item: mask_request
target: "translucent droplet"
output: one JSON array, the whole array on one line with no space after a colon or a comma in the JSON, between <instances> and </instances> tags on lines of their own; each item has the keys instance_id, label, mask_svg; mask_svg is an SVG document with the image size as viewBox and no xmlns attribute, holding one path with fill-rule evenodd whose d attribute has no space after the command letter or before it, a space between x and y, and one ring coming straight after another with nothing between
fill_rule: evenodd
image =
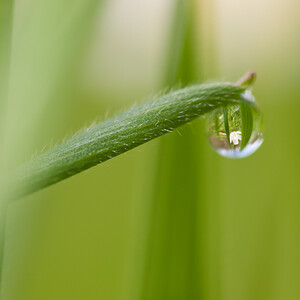
<instances>
[{"instance_id":1,"label":"translucent droplet","mask_svg":"<svg viewBox=\"0 0 300 300\"><path fill-rule=\"evenodd\" d=\"M208 117L207 133L210 144L216 152L225 157L232 158L240 158L248 156L255 152L259 148L263 141L262 130L262 119L261 114L254 102L254 98L248 90L246 96L250 103L244 103L228 105L212 112Z\"/></svg>"}]
</instances>

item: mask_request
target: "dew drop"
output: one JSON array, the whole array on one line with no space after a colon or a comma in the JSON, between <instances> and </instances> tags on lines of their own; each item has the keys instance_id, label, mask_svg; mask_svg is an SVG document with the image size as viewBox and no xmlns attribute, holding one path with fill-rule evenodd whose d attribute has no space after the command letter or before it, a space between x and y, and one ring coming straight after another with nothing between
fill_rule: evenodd
<instances>
[{"instance_id":1,"label":"dew drop","mask_svg":"<svg viewBox=\"0 0 300 300\"><path fill-rule=\"evenodd\" d=\"M256 151L259 148L263 141L262 128L262 116L254 101L254 98L251 93L251 101L249 98L249 93L247 90L247 98L253 103L246 103L234 104L223 107L214 111L208 116L207 133L208 139L213 149L219 154L228 158L242 158L250 155Z\"/></svg>"}]
</instances>

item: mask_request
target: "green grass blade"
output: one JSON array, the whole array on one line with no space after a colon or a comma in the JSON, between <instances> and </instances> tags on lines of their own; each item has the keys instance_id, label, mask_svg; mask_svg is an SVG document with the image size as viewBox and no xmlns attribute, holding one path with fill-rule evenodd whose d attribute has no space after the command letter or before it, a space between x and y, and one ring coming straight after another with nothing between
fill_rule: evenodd
<instances>
[{"instance_id":1,"label":"green grass blade","mask_svg":"<svg viewBox=\"0 0 300 300\"><path fill-rule=\"evenodd\" d=\"M7 98L8 84L10 61L11 51L12 29L13 11L13 7L14 1L10 0L6 0L4 1L0 1L0 139L3 143L4 138L3 138L5 114L5 111L7 103ZM2 270L4 255L5 229L7 214L7 207L5 203L6 198L5 195L5 188L1 187L0 192L0 295L2 291ZM2 152L3 150L3 145L1 145L0 150L0 182L3 182L6 175L5 158Z\"/></svg>"},{"instance_id":2,"label":"green grass blade","mask_svg":"<svg viewBox=\"0 0 300 300\"><path fill-rule=\"evenodd\" d=\"M115 117L90 128L50 151L38 157L29 163L23 166L19 171L17 177L18 178L15 189L18 195L25 195L74 175L125 152L155 138L173 130L178 127L187 123L201 115L205 114L230 102L243 101L242 94L244 89L233 84L206 84L190 87L173 92L131 109Z\"/></svg>"},{"instance_id":3,"label":"green grass blade","mask_svg":"<svg viewBox=\"0 0 300 300\"><path fill-rule=\"evenodd\" d=\"M0 1L0 130L2 125L3 119L3 114L5 110L5 104L7 95L9 67L10 61L11 39L12 23L13 5L13 1L8 0L4 1Z\"/></svg>"},{"instance_id":4,"label":"green grass blade","mask_svg":"<svg viewBox=\"0 0 300 300\"><path fill-rule=\"evenodd\" d=\"M166 136L160 140L156 174L152 194L152 212L150 224L149 240L141 299L155 300L160 299L173 299L175 294L177 300L192 299L201 299L205 289L202 278L202 263L200 255L201 247L199 240L201 233L199 229L199 219L203 219L202 212L199 211L199 199L205 198L204 170L199 166L203 166L204 156L202 143L204 138L200 135L196 135L194 131L203 131L194 122L193 127L185 126L180 129L180 135L174 134ZM168 63L166 73L166 85L171 86L179 83L185 86L194 81L199 81L197 62L199 62L199 52L196 46L196 0L177 0L176 5L168 54Z\"/></svg>"},{"instance_id":5,"label":"green grass blade","mask_svg":"<svg viewBox=\"0 0 300 300\"><path fill-rule=\"evenodd\" d=\"M225 131L229 147L230 148L231 148L230 139L229 123L228 122L228 112L227 107L224 107L223 109L224 123Z\"/></svg>"},{"instance_id":6,"label":"green grass blade","mask_svg":"<svg viewBox=\"0 0 300 300\"><path fill-rule=\"evenodd\" d=\"M171 86L180 83L185 86L195 80L196 75L195 72L195 55L196 57L194 39L195 8L196 8L194 0L177 0L175 15L172 26L170 43L167 57L168 57L165 83L167 86Z\"/></svg>"},{"instance_id":7,"label":"green grass blade","mask_svg":"<svg viewBox=\"0 0 300 300\"><path fill-rule=\"evenodd\" d=\"M172 299L172 295L177 294L176 299L186 299L187 296L191 299L200 299L194 295L199 295L198 290L200 289L198 279L199 266L198 261L199 254L197 245L198 227L198 214L199 210L198 203L199 189L198 191L199 179L199 169L194 165L198 162L194 160L199 154L197 142L192 133L185 128L182 135L179 143L175 134L164 137L159 150L158 163L161 167L156 170L156 179L152 199L152 213L150 223L150 231L148 245L148 250L145 269L142 296L140 299Z\"/></svg>"},{"instance_id":8,"label":"green grass blade","mask_svg":"<svg viewBox=\"0 0 300 300\"><path fill-rule=\"evenodd\" d=\"M245 148L249 141L251 137L253 128L253 116L251 108L249 104L245 102L244 104L244 102L240 104L241 114L242 127L242 131L241 150L242 150Z\"/></svg>"}]
</instances>

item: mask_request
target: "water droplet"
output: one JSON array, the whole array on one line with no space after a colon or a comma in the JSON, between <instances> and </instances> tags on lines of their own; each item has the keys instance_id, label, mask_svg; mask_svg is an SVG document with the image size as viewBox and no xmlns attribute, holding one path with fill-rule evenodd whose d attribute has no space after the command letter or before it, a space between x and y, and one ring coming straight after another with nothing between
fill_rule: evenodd
<instances>
[{"instance_id":1,"label":"water droplet","mask_svg":"<svg viewBox=\"0 0 300 300\"><path fill-rule=\"evenodd\" d=\"M254 102L254 98L251 93L251 100L252 104L245 103L228 105L212 112L208 117L207 131L208 138L211 145L216 152L225 157L232 158L240 158L248 156L255 152L259 148L263 141L262 130L262 119L260 111L253 102Z\"/></svg>"}]
</instances>

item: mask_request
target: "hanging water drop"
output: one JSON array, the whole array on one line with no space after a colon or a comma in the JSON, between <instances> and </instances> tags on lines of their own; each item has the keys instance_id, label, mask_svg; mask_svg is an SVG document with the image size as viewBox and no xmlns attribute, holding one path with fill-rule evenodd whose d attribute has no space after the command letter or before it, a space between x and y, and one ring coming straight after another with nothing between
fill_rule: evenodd
<instances>
[{"instance_id":1,"label":"hanging water drop","mask_svg":"<svg viewBox=\"0 0 300 300\"><path fill-rule=\"evenodd\" d=\"M242 102L238 104L233 104L225 106L212 112L208 117L207 133L209 141L213 149L222 156L230 158L240 158L248 156L255 152L259 148L263 141L262 130L262 117L260 112L255 103L255 100L251 92L247 90L244 96L250 102Z\"/></svg>"}]
</instances>

